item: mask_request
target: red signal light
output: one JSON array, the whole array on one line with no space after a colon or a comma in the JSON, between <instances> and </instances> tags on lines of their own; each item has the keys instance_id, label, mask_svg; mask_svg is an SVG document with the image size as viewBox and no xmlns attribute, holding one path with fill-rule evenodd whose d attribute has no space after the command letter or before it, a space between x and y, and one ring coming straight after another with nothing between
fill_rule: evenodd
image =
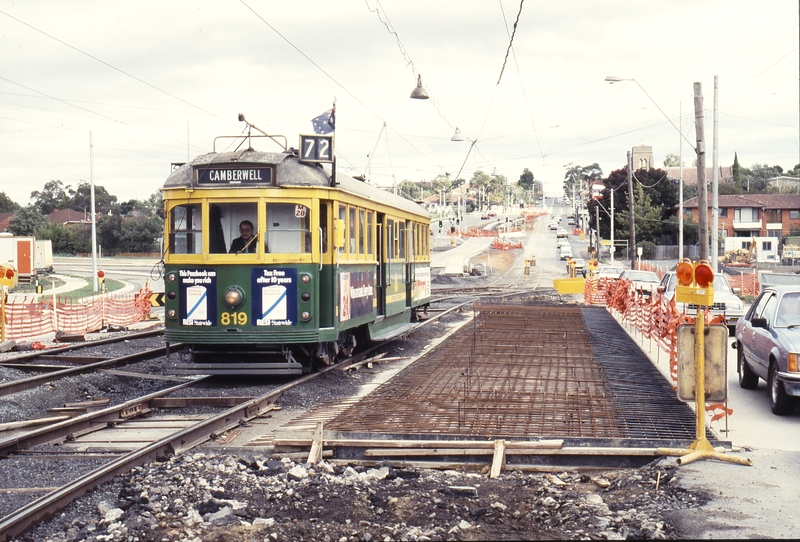
<instances>
[{"instance_id":1,"label":"red signal light","mask_svg":"<svg viewBox=\"0 0 800 542\"><path fill-rule=\"evenodd\" d=\"M693 280L694 271L694 267L689 259L685 258L676 266L676 277L680 285L684 286L688 286L692 284Z\"/></svg>"},{"instance_id":2,"label":"red signal light","mask_svg":"<svg viewBox=\"0 0 800 542\"><path fill-rule=\"evenodd\" d=\"M695 280L698 286L702 288L706 288L713 284L714 278L714 272L708 262L704 260L700 261L695 269L694 274Z\"/></svg>"},{"instance_id":3,"label":"red signal light","mask_svg":"<svg viewBox=\"0 0 800 542\"><path fill-rule=\"evenodd\" d=\"M14 275L14 270L10 268L6 268L5 273L5 277L10 280L13 279Z\"/></svg>"},{"instance_id":4,"label":"red signal light","mask_svg":"<svg viewBox=\"0 0 800 542\"><path fill-rule=\"evenodd\" d=\"M105 274L103 270L99 270L97 273L98 278L104 278Z\"/></svg>"}]
</instances>

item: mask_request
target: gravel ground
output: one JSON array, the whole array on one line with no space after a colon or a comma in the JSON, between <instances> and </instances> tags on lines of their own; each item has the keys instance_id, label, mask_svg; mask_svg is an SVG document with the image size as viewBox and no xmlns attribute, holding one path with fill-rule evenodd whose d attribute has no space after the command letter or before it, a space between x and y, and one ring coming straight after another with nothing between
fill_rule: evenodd
<instances>
[{"instance_id":1,"label":"gravel ground","mask_svg":"<svg viewBox=\"0 0 800 542\"><path fill-rule=\"evenodd\" d=\"M102 485L73 503L54 518L42 522L15 540L90 541L198 540L207 541L286 540L359 541L390 540L647 539L679 538L674 515L701 506L709 497L702 489L685 490L677 480L674 461L660 460L640 468L605 472L541 474L507 472L491 480L484 473L407 469L348 467L323 463L313 466L295 463L286 458L268 456L255 447L247 455L196 451L152 462ZM114 402L124 400L126 388L140 394L142 386L159 389L170 383L105 376L61 380L53 389L18 393L0 406L0 420L12 421L39 415L53 405L95 397L112 397ZM380 371L331 371L311 383L283 394L279 402L285 417L325 402L352 395L371 379L380 377ZM53 469L52 460L19 457L1 460L0 487L24 487L58 483L54 477L47 482L25 474ZM387 357L417 355L464 316L456 314L386 348ZM203 386L209 394L250 396L262 394L276 381L217 379ZM1 368L0 377L20 377ZM93 469L93 461L86 461L80 469ZM160 361L162 370L168 371L168 362ZM487 278L462 279L474 283ZM3 503L14 500L4 494Z\"/></svg>"}]
</instances>

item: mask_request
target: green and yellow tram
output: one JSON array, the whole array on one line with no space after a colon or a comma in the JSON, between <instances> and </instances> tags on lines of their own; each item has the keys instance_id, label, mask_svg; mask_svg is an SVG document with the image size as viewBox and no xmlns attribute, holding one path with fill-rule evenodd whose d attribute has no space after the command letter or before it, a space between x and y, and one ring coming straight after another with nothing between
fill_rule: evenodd
<instances>
[{"instance_id":1,"label":"green and yellow tram","mask_svg":"<svg viewBox=\"0 0 800 542\"><path fill-rule=\"evenodd\" d=\"M350 177L326 170L319 161L302 162L299 151L261 152L249 148L240 152L211 152L175 169L162 188L165 208L165 336L167 344L182 343L180 372L191 374L298 374L349 356L360 342L385 340L407 331L430 302L430 218L420 205Z\"/></svg>"}]
</instances>

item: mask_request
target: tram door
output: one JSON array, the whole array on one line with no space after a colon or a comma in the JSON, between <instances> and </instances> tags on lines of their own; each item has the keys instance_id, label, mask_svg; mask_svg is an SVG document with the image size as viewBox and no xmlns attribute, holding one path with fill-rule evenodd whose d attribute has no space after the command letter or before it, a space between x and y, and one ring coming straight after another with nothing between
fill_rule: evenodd
<instances>
[{"instance_id":1,"label":"tram door","mask_svg":"<svg viewBox=\"0 0 800 542\"><path fill-rule=\"evenodd\" d=\"M377 213L377 263L376 284L377 314L380 316L385 315L385 305L386 285L387 265L386 256L387 258L386 244L391 237L391 231L385 231L386 223L384 213Z\"/></svg>"}]
</instances>

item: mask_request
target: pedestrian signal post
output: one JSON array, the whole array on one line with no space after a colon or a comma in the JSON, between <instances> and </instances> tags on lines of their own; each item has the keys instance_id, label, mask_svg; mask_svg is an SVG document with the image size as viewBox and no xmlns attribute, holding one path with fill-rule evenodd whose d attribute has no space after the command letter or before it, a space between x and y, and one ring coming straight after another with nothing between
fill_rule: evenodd
<instances>
[{"instance_id":1,"label":"pedestrian signal post","mask_svg":"<svg viewBox=\"0 0 800 542\"><path fill-rule=\"evenodd\" d=\"M705 374L706 335L716 337L721 335L711 333L712 326L705 325L705 308L714 304L714 292L713 288L714 272L707 261L693 262L684 257L675 269L677 282L675 301L680 303L693 304L697 307L693 333L694 381L693 385L696 415L696 438L687 449L658 449L657 454L679 456L676 461L679 466L701 459L714 459L746 465L752 465L752 460L727 455L716 451L706 437L705 418L705 404L707 396L714 396L719 390L706 390L709 381ZM688 341L678 341L678 358L692 353L682 352L682 345ZM727 346L724 339L718 343L727 351ZM679 362L679 382L683 376ZM726 328L724 337L727 338L727 326L720 326ZM679 390L679 399L686 400L681 394ZM721 385L726 386L725 378Z\"/></svg>"}]
</instances>

